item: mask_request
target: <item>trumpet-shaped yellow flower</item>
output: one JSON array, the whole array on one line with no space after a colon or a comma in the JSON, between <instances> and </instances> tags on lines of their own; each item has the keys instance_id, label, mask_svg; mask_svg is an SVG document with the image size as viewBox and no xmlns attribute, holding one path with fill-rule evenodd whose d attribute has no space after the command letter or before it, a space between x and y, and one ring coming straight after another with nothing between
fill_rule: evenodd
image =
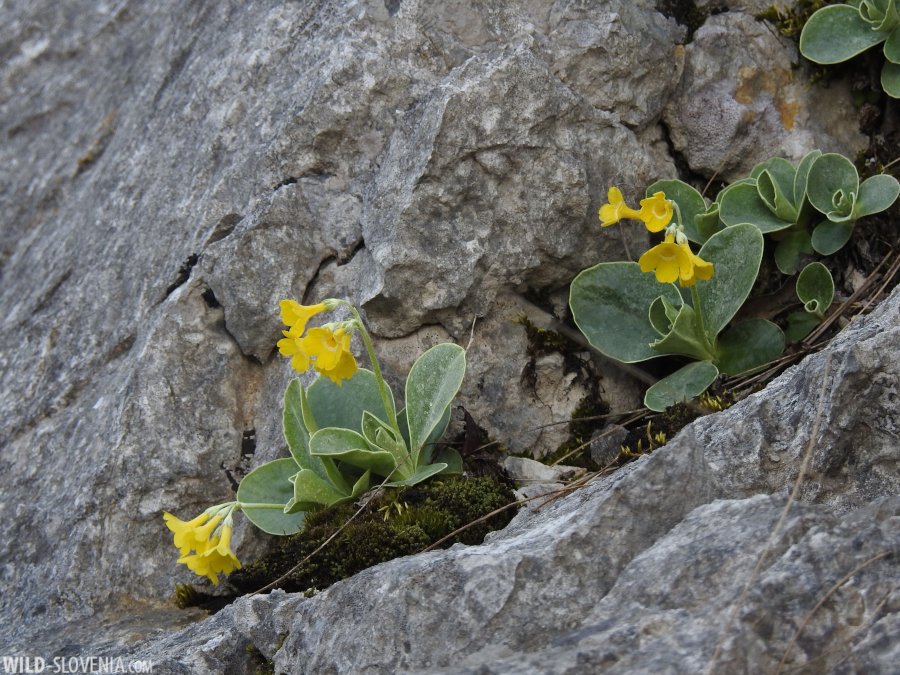
<instances>
[{"instance_id":1,"label":"trumpet-shaped yellow flower","mask_svg":"<svg viewBox=\"0 0 900 675\"><path fill-rule=\"evenodd\" d=\"M285 334L289 337L300 337L304 332L306 325L310 318L328 309L326 303L319 303L315 305L307 306L302 305L293 300L286 299L279 302L282 321L290 328Z\"/></svg>"},{"instance_id":2,"label":"trumpet-shaped yellow flower","mask_svg":"<svg viewBox=\"0 0 900 675\"><path fill-rule=\"evenodd\" d=\"M625 218L641 219L641 211L629 208L624 201L622 193L617 187L610 187L608 191L608 202L599 208L599 217L601 222L601 226L606 227L614 224Z\"/></svg>"},{"instance_id":3,"label":"trumpet-shaped yellow flower","mask_svg":"<svg viewBox=\"0 0 900 675\"><path fill-rule=\"evenodd\" d=\"M655 193L650 197L640 201L641 208L637 217L644 222L647 228L651 232L660 232L671 223L673 215L673 208L671 202L666 198L664 193L660 191Z\"/></svg>"},{"instance_id":4,"label":"trumpet-shaped yellow flower","mask_svg":"<svg viewBox=\"0 0 900 675\"><path fill-rule=\"evenodd\" d=\"M356 361L350 349L351 336L342 328L333 331L325 327L310 329L303 341L302 347L310 357L314 358L313 365L318 372L327 377L337 384L353 375L357 369Z\"/></svg>"},{"instance_id":5,"label":"trumpet-shaped yellow flower","mask_svg":"<svg viewBox=\"0 0 900 675\"><path fill-rule=\"evenodd\" d=\"M206 511L190 521L184 522L166 511L163 516L167 526L174 534L174 545L180 549L181 556L187 555L192 549L201 552L206 550L209 546L210 535L222 520L222 515L217 515L211 519Z\"/></svg>"},{"instance_id":6,"label":"trumpet-shaped yellow flower","mask_svg":"<svg viewBox=\"0 0 900 675\"><path fill-rule=\"evenodd\" d=\"M289 331L283 331L284 338L277 342L277 346L281 355L291 358L291 365L298 373L306 372L310 365L310 358L303 346L303 338L296 336L292 336Z\"/></svg>"},{"instance_id":7,"label":"trumpet-shaped yellow flower","mask_svg":"<svg viewBox=\"0 0 900 675\"><path fill-rule=\"evenodd\" d=\"M686 240L680 243L676 243L676 235L671 232L666 234L664 242L655 246L643 254L639 260L640 269L644 272L655 271L657 281L661 283L672 283L678 280L682 286L688 287L693 285L697 279L707 280L713 276L713 265L695 255Z\"/></svg>"},{"instance_id":8,"label":"trumpet-shaped yellow flower","mask_svg":"<svg viewBox=\"0 0 900 675\"><path fill-rule=\"evenodd\" d=\"M226 524L222 529L221 536L211 540L208 548L193 555L182 555L178 562L184 564L192 571L200 576L206 576L214 585L218 585L218 573L227 574L241 567L240 563L231 549L230 543L232 528Z\"/></svg>"}]
</instances>

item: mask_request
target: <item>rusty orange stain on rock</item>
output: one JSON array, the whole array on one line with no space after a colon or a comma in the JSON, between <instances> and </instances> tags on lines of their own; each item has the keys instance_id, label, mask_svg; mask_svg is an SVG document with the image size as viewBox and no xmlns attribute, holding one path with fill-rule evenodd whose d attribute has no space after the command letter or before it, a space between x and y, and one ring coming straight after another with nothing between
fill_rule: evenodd
<instances>
[{"instance_id":1,"label":"rusty orange stain on rock","mask_svg":"<svg viewBox=\"0 0 900 675\"><path fill-rule=\"evenodd\" d=\"M786 88L792 81L791 72L783 68L776 68L769 70L762 70L752 66L745 66L738 69L739 82L735 90L734 98L739 103L747 105L757 100L760 95L765 93L772 97L775 107L778 111L781 123L787 131L794 127L796 115L800 112L800 103L786 98Z\"/></svg>"}]
</instances>

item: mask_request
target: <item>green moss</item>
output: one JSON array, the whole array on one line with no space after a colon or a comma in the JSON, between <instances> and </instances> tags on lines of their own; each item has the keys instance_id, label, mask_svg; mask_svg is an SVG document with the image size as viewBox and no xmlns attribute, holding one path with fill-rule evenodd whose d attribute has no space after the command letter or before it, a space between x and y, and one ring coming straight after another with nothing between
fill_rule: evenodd
<instances>
[{"instance_id":1,"label":"green moss","mask_svg":"<svg viewBox=\"0 0 900 675\"><path fill-rule=\"evenodd\" d=\"M358 507L344 505L309 514L304 531L294 536L273 538L273 549L268 555L229 576L229 583L242 592L251 592L290 572L279 587L292 592L325 588L366 568L402 556L416 553L454 530L514 501L510 488L492 477L468 478L452 476L407 488L386 491L321 550L291 573L292 568L318 548L353 516ZM487 532L504 527L514 515L514 509L510 509L467 529L445 544L461 543L472 544L480 543Z\"/></svg>"},{"instance_id":2,"label":"green moss","mask_svg":"<svg viewBox=\"0 0 900 675\"><path fill-rule=\"evenodd\" d=\"M803 27L813 13L825 6L838 3L843 4L843 0L799 0L782 12L775 4L755 16L756 19L769 21L775 28L779 34L792 39L798 41Z\"/></svg>"},{"instance_id":3,"label":"green moss","mask_svg":"<svg viewBox=\"0 0 900 675\"><path fill-rule=\"evenodd\" d=\"M558 352L565 353L572 350L572 342L566 337L555 331L544 329L537 326L524 315L517 318L516 322L524 327L528 343L528 355L533 356L545 353L554 352Z\"/></svg>"},{"instance_id":4,"label":"green moss","mask_svg":"<svg viewBox=\"0 0 900 675\"><path fill-rule=\"evenodd\" d=\"M256 675L274 675L275 670L274 666L274 662L265 657L254 644L248 643L245 648L248 659L248 667L246 672Z\"/></svg>"}]
</instances>

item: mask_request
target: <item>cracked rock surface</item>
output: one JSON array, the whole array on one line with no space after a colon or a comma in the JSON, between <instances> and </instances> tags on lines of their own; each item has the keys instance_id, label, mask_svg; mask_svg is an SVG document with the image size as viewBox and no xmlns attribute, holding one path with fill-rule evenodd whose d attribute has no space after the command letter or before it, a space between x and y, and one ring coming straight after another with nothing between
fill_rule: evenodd
<instances>
[{"instance_id":1,"label":"cracked rock surface","mask_svg":"<svg viewBox=\"0 0 900 675\"><path fill-rule=\"evenodd\" d=\"M152 659L170 672L217 673L229 664L246 673L248 644L284 673L546 673L743 672L890 673L896 668L900 630L897 578L900 573L900 458L896 441L900 327L900 290L870 316L856 320L827 349L804 360L761 391L723 412L696 420L665 446L605 478L536 510L523 510L504 531L490 534L485 544L400 558L365 571L311 598L286 594L243 598L210 619L139 648L132 656ZM797 482L806 449L812 447L803 478Z\"/></svg>"},{"instance_id":2,"label":"cracked rock surface","mask_svg":"<svg viewBox=\"0 0 900 675\"><path fill-rule=\"evenodd\" d=\"M279 334L277 300L345 296L366 308L395 384L408 368L409 345L448 338L467 344L474 317L470 374L459 400L495 438L518 450L549 453L563 440L549 433L532 443L527 428L565 420L587 376L597 379L611 409L631 409L638 394L617 375L587 364L576 379L560 358L544 357L536 383L529 380L534 364L511 296L542 295L557 307L576 271L601 260L634 256L648 241L637 227L600 237L595 215L609 185L621 185L632 202L646 183L676 174L660 115L685 89L685 30L648 0L519 0L507 3L344 0L176 3L162 12L154 3L23 0L3 3L4 44L0 49L0 200L5 220L0 232L0 477L0 615L0 647L21 648L36 644L65 653L141 640L186 622L167 602L175 583L194 579L177 565L162 511L190 517L212 503L229 500L244 473L284 452L279 403L291 372L272 352ZM847 444L820 458L823 500L854 509L859 499L832 491L853 454ZM884 449L868 448L875 470L849 478L859 494L877 493L890 484ZM234 535L239 557L251 560L263 542L243 525ZM787 432L774 437L781 468L793 462ZM881 424L873 414L841 418L842 428ZM799 148L811 139L802 115L791 137ZM774 489L750 462L746 480ZM276 603L276 597L235 604L222 618L255 603ZM541 400L547 392L565 392L564 406ZM290 622L291 611L259 620ZM734 67L715 76L735 79Z\"/></svg>"}]
</instances>

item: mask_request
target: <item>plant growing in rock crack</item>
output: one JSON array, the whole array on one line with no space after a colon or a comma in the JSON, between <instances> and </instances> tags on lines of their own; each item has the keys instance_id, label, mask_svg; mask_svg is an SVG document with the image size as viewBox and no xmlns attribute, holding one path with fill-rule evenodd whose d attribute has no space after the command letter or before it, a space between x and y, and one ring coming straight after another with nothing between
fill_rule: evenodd
<instances>
[{"instance_id":1,"label":"plant growing in rock crack","mask_svg":"<svg viewBox=\"0 0 900 675\"><path fill-rule=\"evenodd\" d=\"M679 202L667 198L657 184L638 210L627 207L618 188L609 189L609 202L600 208L601 225L608 226L627 218L643 221L651 232L665 231L664 241L643 254L638 262L604 262L581 272L571 284L570 305L576 324L595 348L613 358L629 364L668 355L683 355L696 360L656 383L646 391L644 404L655 412L703 393L721 372L732 375L752 370L779 356L784 347L784 335L777 325L764 319L750 319L724 330L749 295L757 276L764 251L761 230L747 223L723 229L708 237L696 255L690 247L690 239L704 236L694 227L688 227ZM708 212L702 197L684 209L692 217Z\"/></svg>"},{"instance_id":2,"label":"plant growing in rock crack","mask_svg":"<svg viewBox=\"0 0 900 675\"><path fill-rule=\"evenodd\" d=\"M243 477L237 492L237 500L208 510L187 523L167 513L165 519L183 556L178 561L218 584L218 572L228 573L241 566L230 548L232 513L240 510L258 527L269 534L288 535L302 531L306 513L354 500L368 490L375 480L388 487L411 486L439 474L462 473L462 459L453 448L436 450L436 444L448 426L451 406L465 374L465 350L452 343L439 344L423 353L411 368L405 387L406 407L397 412L394 396L383 377L370 336L357 309L345 300L329 299L308 307L291 300L281 301L281 316L288 328L277 345L281 354L291 358L291 366L300 373L313 368L321 375L306 389L297 378L286 387L282 425L291 456L266 463ZM353 318L306 329L312 316L346 306ZM374 370L359 368L349 346L353 332L361 336Z\"/></svg>"},{"instance_id":3,"label":"plant growing in rock crack","mask_svg":"<svg viewBox=\"0 0 900 675\"><path fill-rule=\"evenodd\" d=\"M819 64L831 64L843 62L883 42L883 51L886 61L881 72L881 87L892 98L900 98L900 3L896 0L852 0L847 4L833 5L821 8L813 14L805 24L801 33L799 47L803 56Z\"/></svg>"},{"instance_id":4,"label":"plant growing in rock crack","mask_svg":"<svg viewBox=\"0 0 900 675\"><path fill-rule=\"evenodd\" d=\"M686 238L701 244L722 229L749 223L775 240L774 261L783 274L792 275L799 270L804 256L813 254L830 255L841 249L851 237L857 220L887 210L900 194L900 184L892 175L880 174L860 182L858 173L852 162L842 155L814 150L806 155L796 167L783 158L771 158L755 166L749 176L725 186L710 205L692 186L677 180L659 181L648 188L647 193L663 190L684 215ZM792 315L789 319L788 339L801 340L824 317L821 311ZM830 285L832 298L834 286L827 268L817 268L814 277L822 290L815 295L820 297ZM798 295L804 289L808 290L808 282L798 283ZM807 303L807 298L800 294L802 302Z\"/></svg>"}]
</instances>

